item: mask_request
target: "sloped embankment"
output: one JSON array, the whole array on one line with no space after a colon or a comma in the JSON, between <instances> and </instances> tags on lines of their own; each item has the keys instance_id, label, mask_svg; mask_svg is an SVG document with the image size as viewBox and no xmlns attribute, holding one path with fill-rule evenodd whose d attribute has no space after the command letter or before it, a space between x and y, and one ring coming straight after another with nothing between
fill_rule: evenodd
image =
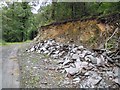
<instances>
[{"instance_id":1,"label":"sloped embankment","mask_svg":"<svg viewBox=\"0 0 120 90\"><path fill-rule=\"evenodd\" d=\"M34 67L38 69L34 70L39 72L39 65L41 70L42 68L41 64L44 66L42 61L48 62L49 64L54 62L54 60L55 60L57 64L55 65L56 67L53 66L54 70L66 76L63 76L62 80L57 76L54 77L58 77L61 82L58 87L70 87L89 88L93 88L97 87L102 88L115 87L115 88L120 86L119 77L120 77L119 73L120 65L119 61L120 55L119 48L114 52L104 49L95 49L91 50L83 47L82 44L88 47L95 48L101 47L101 45L107 45L106 47L110 46L110 41L114 49L113 45L117 44L117 47L119 47L119 43L116 42L116 40L119 40L119 23L115 22L117 21L116 16L115 18L110 16L109 18L103 18L97 19L77 20L66 21L57 23L53 23L49 25L41 27L41 31L40 29L38 36L34 40L38 42L29 49L27 49L28 55L32 53L37 52L33 55L38 55L44 54L42 55L49 57L45 59L46 58L39 59L40 63L35 63L38 67ZM42 80L40 76L35 84L36 83L40 86L41 81L44 81L44 79ZM47 87L53 87L52 82L49 82L49 79L47 79L48 85L52 85ZM43 74L39 73L37 75L41 76ZM26 86L30 85L26 82ZM34 83L31 80L30 81L30 83ZM45 88L47 85L47 83L45 83ZM67 45L66 42L70 42ZM32 61L35 61L35 60L32 59ZM56 78L55 81L57 81ZM63 43L58 43L61 42ZM76 45L79 44L81 45ZM49 74L51 73L46 73ZM28 64L27 67L28 68Z\"/></svg>"},{"instance_id":2,"label":"sloped embankment","mask_svg":"<svg viewBox=\"0 0 120 90\"><path fill-rule=\"evenodd\" d=\"M55 39L57 41L65 43L68 42L72 42L79 45L83 44L83 45L88 47L91 48L103 48L103 46L108 38L112 35L116 28L119 21L120 15L120 14L114 14L112 15L101 17L97 19L89 18L91 19L75 20L70 20L62 22L53 23L49 25L45 26L42 26L39 30L38 36L35 39L36 41L43 40L51 38L51 39ZM117 41L113 40L112 39L112 44ZM119 32L115 33L116 35L114 36L118 36L118 33ZM110 42L110 45L108 45L109 48L111 44ZM114 47L115 49L115 46Z\"/></svg>"}]
</instances>

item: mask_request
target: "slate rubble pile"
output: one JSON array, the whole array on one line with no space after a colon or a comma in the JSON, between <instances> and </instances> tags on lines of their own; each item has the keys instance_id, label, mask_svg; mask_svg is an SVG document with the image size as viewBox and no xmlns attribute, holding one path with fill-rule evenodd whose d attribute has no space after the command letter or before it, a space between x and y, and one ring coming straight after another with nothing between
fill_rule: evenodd
<instances>
[{"instance_id":1,"label":"slate rubble pile","mask_svg":"<svg viewBox=\"0 0 120 90\"><path fill-rule=\"evenodd\" d=\"M80 46L73 44L65 44L59 43L52 39L50 39L48 40L42 41L38 43L28 50L27 51L27 52L31 52L36 51L39 53L45 54L50 56L51 58L56 59L57 63L58 63L58 67L55 69L58 71L66 74L65 80L63 84L71 84L71 83L77 87L84 88L93 88L97 87L101 88L106 87L106 88L111 87L120 87L120 77L119 73L120 69L119 65L119 58L115 59L114 58L116 57L112 56L111 57L111 52L106 50L101 50L99 51L95 50L91 51L87 49L82 46ZM72 82L69 81L69 78L71 78Z\"/></svg>"}]
</instances>

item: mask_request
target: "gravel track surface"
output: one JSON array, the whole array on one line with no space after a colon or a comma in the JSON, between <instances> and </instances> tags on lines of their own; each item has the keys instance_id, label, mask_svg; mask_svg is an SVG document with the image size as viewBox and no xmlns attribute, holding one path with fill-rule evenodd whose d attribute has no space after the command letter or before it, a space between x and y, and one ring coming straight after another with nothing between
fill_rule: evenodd
<instances>
[{"instance_id":1,"label":"gravel track surface","mask_svg":"<svg viewBox=\"0 0 120 90\"><path fill-rule=\"evenodd\" d=\"M19 49L18 54L18 58L20 66L20 87L25 88L55 88L64 87L68 87L70 86L65 86L63 85L64 79L65 76L62 74L56 71L55 68L57 67L57 63L56 60L52 59L45 55L40 54L36 52L29 52L31 53L26 52L26 49L28 49L30 45L26 44L28 45L25 45L21 48Z\"/></svg>"},{"instance_id":2,"label":"gravel track surface","mask_svg":"<svg viewBox=\"0 0 120 90\"><path fill-rule=\"evenodd\" d=\"M2 51L2 61L1 59L2 63L2 73L0 75L2 75L2 88L19 88L19 80L20 82L19 77L19 66L17 56L18 47L19 49L21 46L21 44L10 44L12 45L8 45L2 46L0 47Z\"/></svg>"}]
</instances>

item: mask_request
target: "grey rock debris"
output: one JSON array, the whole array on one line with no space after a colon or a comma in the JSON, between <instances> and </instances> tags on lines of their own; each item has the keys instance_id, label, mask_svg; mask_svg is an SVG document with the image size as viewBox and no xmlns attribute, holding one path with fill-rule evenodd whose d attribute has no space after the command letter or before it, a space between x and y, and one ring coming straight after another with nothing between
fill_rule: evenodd
<instances>
[{"instance_id":1,"label":"grey rock debris","mask_svg":"<svg viewBox=\"0 0 120 90\"><path fill-rule=\"evenodd\" d=\"M119 62L111 63L115 61L113 61L113 57L110 57L110 51L104 50L104 52L102 53L98 53L95 51L91 51L87 49L82 46L80 46L73 44L65 44L59 43L52 39L50 39L41 42L33 46L28 50L27 50L29 53L35 51L36 51L39 53L45 54L50 56L52 58L56 59L57 63L57 71L63 73L65 73L67 78L73 77L72 82L72 83L77 84L77 87L84 88L96 88L94 87L101 88L105 88L112 87L113 83L119 84L117 85L120 86L120 79L119 81L120 76L118 72L120 72L120 66L119 68L117 64L120 64ZM66 81L63 83L70 84L71 84L71 82L67 81ZM119 59L118 57L117 59ZM114 58L115 60L115 57Z\"/></svg>"}]
</instances>

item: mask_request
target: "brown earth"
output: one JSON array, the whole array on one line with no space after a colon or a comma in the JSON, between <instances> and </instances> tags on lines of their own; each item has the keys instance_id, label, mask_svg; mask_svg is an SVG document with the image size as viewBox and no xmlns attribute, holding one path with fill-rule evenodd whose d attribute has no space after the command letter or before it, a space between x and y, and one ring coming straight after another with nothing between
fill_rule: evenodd
<instances>
[{"instance_id":1,"label":"brown earth","mask_svg":"<svg viewBox=\"0 0 120 90\"><path fill-rule=\"evenodd\" d=\"M43 40L51 38L53 39L57 39L55 40L63 43L72 42L79 45L80 44L81 44L89 48L99 48L97 47L101 48L105 41L108 36L109 35L114 31L114 27L111 25L102 23L98 23L98 21L96 20L89 20L85 21L76 21L72 22L72 21L64 23L65 24L55 25L51 25L44 27L40 28L38 36L34 39L38 41L41 40Z\"/></svg>"}]
</instances>

